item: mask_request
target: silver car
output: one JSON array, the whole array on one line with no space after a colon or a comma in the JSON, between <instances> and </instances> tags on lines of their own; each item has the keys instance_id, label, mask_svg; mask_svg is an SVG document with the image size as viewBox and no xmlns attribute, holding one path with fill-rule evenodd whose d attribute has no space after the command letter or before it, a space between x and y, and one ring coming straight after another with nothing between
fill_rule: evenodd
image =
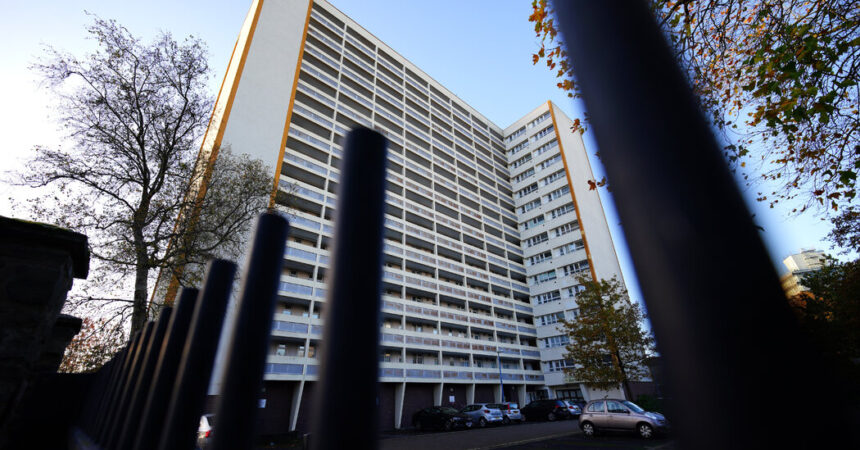
<instances>
[{"instance_id":1,"label":"silver car","mask_svg":"<svg viewBox=\"0 0 860 450\"><path fill-rule=\"evenodd\" d=\"M503 423L508 424L512 421L519 421L521 422L525 420L520 412L518 404L510 402L503 403L487 404L492 408L497 408L502 412L503 416Z\"/></svg>"},{"instance_id":2,"label":"silver car","mask_svg":"<svg viewBox=\"0 0 860 450\"><path fill-rule=\"evenodd\" d=\"M197 436L197 448L202 450L209 447L212 430L212 427L214 419L214 414L206 414L201 416Z\"/></svg>"},{"instance_id":3,"label":"silver car","mask_svg":"<svg viewBox=\"0 0 860 450\"><path fill-rule=\"evenodd\" d=\"M611 399L603 399L589 401L582 410L579 420L579 425L585 436L592 436L600 430L635 431L643 438L647 439L652 437L657 432L668 432L669 425L664 416L658 413L647 412L636 404L627 400Z\"/></svg>"},{"instance_id":4,"label":"silver car","mask_svg":"<svg viewBox=\"0 0 860 450\"><path fill-rule=\"evenodd\" d=\"M471 417L473 422L482 428L494 423L502 423L504 419L502 412L497 408L490 407L491 404L482 403L469 405L459 411Z\"/></svg>"}]
</instances>

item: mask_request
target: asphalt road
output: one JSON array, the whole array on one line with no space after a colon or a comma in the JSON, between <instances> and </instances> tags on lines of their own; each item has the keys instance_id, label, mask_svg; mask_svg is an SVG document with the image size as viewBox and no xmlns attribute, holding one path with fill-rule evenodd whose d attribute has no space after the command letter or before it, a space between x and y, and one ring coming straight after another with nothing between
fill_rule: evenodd
<instances>
[{"instance_id":1,"label":"asphalt road","mask_svg":"<svg viewBox=\"0 0 860 450\"><path fill-rule=\"evenodd\" d=\"M379 443L380 450L393 450L397 449L418 450L433 450L482 449L503 448L515 445L527 445L537 440L544 440L548 438L563 438L580 433L576 420L567 420L565 421L513 424L505 426L493 426L483 429L474 429L449 432L443 432L413 433L384 436Z\"/></svg>"},{"instance_id":2,"label":"asphalt road","mask_svg":"<svg viewBox=\"0 0 860 450\"><path fill-rule=\"evenodd\" d=\"M644 440L632 434L615 433L617 434L603 434L593 437L587 437L581 434L576 434L504 447L506 449L528 450L543 449L559 449L584 450L593 449L632 450L673 450L677 448L673 440L666 437Z\"/></svg>"}]
</instances>

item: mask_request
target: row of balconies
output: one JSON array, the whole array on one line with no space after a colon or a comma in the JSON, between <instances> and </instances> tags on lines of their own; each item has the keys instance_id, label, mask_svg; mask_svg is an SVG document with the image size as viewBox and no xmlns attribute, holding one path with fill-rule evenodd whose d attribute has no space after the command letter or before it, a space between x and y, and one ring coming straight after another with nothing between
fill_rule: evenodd
<instances>
[{"instance_id":1,"label":"row of balconies","mask_svg":"<svg viewBox=\"0 0 860 450\"><path fill-rule=\"evenodd\" d=\"M402 79L406 79L412 85L423 93L429 93L433 99L439 103L447 106L450 100L442 98L434 92L430 92L421 84L411 79L410 73L415 73L408 70L405 77L402 68L396 67L392 64L386 61L386 58L393 59L379 50L380 55L378 56L369 48L358 41L358 39L344 33L342 29L326 19L316 11L312 11L312 17L316 22L312 21L311 24L312 35L319 37L319 33L316 33L317 22L321 23L328 33L331 39L324 41L328 44L333 46L332 51L339 51L344 38L363 53L365 57L371 60L375 60L380 64ZM457 115L466 122L471 121L468 113L464 114L456 108L454 110ZM479 129L485 134L484 129L489 127L485 124L480 122L480 125L475 125L474 128ZM501 139L494 135L492 141L501 145Z\"/></svg>"},{"instance_id":2,"label":"row of balconies","mask_svg":"<svg viewBox=\"0 0 860 450\"><path fill-rule=\"evenodd\" d=\"M391 104L399 108L402 119L404 107L402 95L398 100L373 87L372 83L353 72L346 69L319 50L315 49L312 43L306 46L306 52L311 55L317 60L329 65L331 74L341 72L341 77L346 76L368 89L368 94L354 92L326 76L314 68L312 63L306 57L303 62L303 70L318 78L324 85L320 86L320 90L330 90L348 94L351 99L359 102L369 109L374 111L373 93L383 98ZM363 62L345 50L343 54L348 60L357 64L372 73L372 68L368 68ZM475 156L492 168L492 161L486 160L487 156L474 152ZM414 129L410 132L423 138L430 144L430 138ZM421 117L421 122L429 126L429 117ZM475 135L466 130L462 130L470 135L469 140L473 141ZM501 184L510 187L508 181ZM414 110L409 112L415 113L416 117L420 117ZM403 133L401 129L397 134ZM467 148L473 148L470 144ZM493 178L492 173L489 178Z\"/></svg>"},{"instance_id":3,"label":"row of balconies","mask_svg":"<svg viewBox=\"0 0 860 450\"><path fill-rule=\"evenodd\" d=\"M494 384L499 382L500 375L498 371L489 372L485 371L460 370L456 368L449 370L430 370L414 367L410 368L390 367L385 363L379 370L380 381L386 382L400 382L407 381L418 382L477 383ZM319 366L315 364L282 363L268 362L264 369L264 375L267 380L298 380L303 378L311 380L316 380L319 374ZM542 384L544 380L544 374L539 371L519 371L503 370L501 374L502 380L513 383L517 382L525 384Z\"/></svg>"},{"instance_id":4,"label":"row of balconies","mask_svg":"<svg viewBox=\"0 0 860 450\"><path fill-rule=\"evenodd\" d=\"M317 114L304 105L299 100L296 104L295 112L297 113L290 130L290 136L309 143L313 146L324 149L323 153L332 152L339 157L339 150L320 139L316 138L312 135L301 130L302 125L295 122L298 120L304 119L316 121L321 127L326 126L331 127L331 123L323 117ZM512 219L516 217L506 209L492 202L487 202L481 199L482 203L499 214L503 214L507 217ZM423 168L411 163L407 162L411 170L427 178L428 180L437 178L433 173ZM422 154L422 156L432 158L434 162L440 163L441 159L430 155L419 149L413 149ZM480 186L481 181L471 180L467 184L459 183L468 188L473 188L476 184ZM392 152L390 158L398 163L403 164L402 160ZM469 175L464 172L458 170L451 173L458 173L462 179L466 179ZM492 186L488 186L484 188L491 192L495 192L498 189ZM389 173L399 175L403 175L401 171L393 172L393 168ZM473 200L477 201L478 197L473 194L468 194ZM314 183L317 187L322 188L318 183ZM327 158L322 158L327 160L322 163L328 164ZM320 170L314 170L321 175ZM405 173L409 176L409 170ZM297 126L300 129L294 130ZM442 162L442 164L447 165L447 163ZM307 155L313 157L315 155ZM459 186L456 190L460 190Z\"/></svg>"}]
</instances>

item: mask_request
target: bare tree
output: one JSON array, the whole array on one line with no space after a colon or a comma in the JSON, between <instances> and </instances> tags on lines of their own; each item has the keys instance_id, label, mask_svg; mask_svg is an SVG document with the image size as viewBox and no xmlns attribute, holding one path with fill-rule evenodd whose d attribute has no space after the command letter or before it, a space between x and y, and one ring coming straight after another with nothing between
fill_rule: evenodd
<instances>
[{"instance_id":1,"label":"bare tree","mask_svg":"<svg viewBox=\"0 0 860 450\"><path fill-rule=\"evenodd\" d=\"M56 107L69 144L66 148L37 147L19 182L35 187L52 186L55 196L31 202L32 211L39 220L53 222L89 235L95 269L89 287L96 295L80 295L74 302L100 308L114 308L119 315L131 312L131 332L141 329L150 313L147 302L152 282L160 268L179 275L181 264L200 264L220 248L228 254L237 252L244 234L256 214L265 206L263 200L271 189L271 179L262 162L235 155L227 149L215 150L216 164L197 160L199 142L214 105L206 84L210 73L205 44L193 36L178 42L168 33L160 33L152 42L144 43L115 21L96 18L86 31L97 44L97 50L80 58L48 46L45 57L33 65L56 95ZM191 283L189 270L183 280Z\"/></svg>"}]
</instances>

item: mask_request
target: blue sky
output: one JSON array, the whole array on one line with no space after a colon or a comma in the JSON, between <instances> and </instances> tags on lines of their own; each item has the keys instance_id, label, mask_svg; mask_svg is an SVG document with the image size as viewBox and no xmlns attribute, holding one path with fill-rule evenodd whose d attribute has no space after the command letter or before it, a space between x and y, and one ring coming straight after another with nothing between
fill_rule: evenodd
<instances>
[{"instance_id":1,"label":"blue sky","mask_svg":"<svg viewBox=\"0 0 860 450\"><path fill-rule=\"evenodd\" d=\"M503 128L547 100L552 100L573 118L581 111L555 85L554 75L542 65L532 66L531 57L538 44L527 18L532 9L528 0L397 2L376 0L331 0L333 4L498 125ZM169 31L179 38L193 33L208 43L213 72L212 91L216 92L250 1L151 0L146 2L93 0L79 1L35 1L5 3L0 25L8 39L0 52L0 98L4 98L4 107L0 112L0 133L5 141L0 156L0 171L19 169L33 145L59 145L62 140L56 124L51 121L51 96L38 86L36 76L27 68L41 52L41 45L45 43L79 54L93 46L85 37L84 26L92 21L83 11L118 20L137 35L149 38L161 30ZM771 209L752 200L757 188L744 192L759 224L766 230L762 234L779 271L784 270L780 260L802 248L816 247L829 251L829 244L822 239L830 229L829 223L809 214L799 217L787 217L788 208ZM631 296L638 301L641 297L610 193L601 193ZM8 198L22 199L29 192L0 184L0 215L16 215ZM597 177L602 176L602 166L594 155L597 147L590 133L586 133L585 142Z\"/></svg>"}]
</instances>

